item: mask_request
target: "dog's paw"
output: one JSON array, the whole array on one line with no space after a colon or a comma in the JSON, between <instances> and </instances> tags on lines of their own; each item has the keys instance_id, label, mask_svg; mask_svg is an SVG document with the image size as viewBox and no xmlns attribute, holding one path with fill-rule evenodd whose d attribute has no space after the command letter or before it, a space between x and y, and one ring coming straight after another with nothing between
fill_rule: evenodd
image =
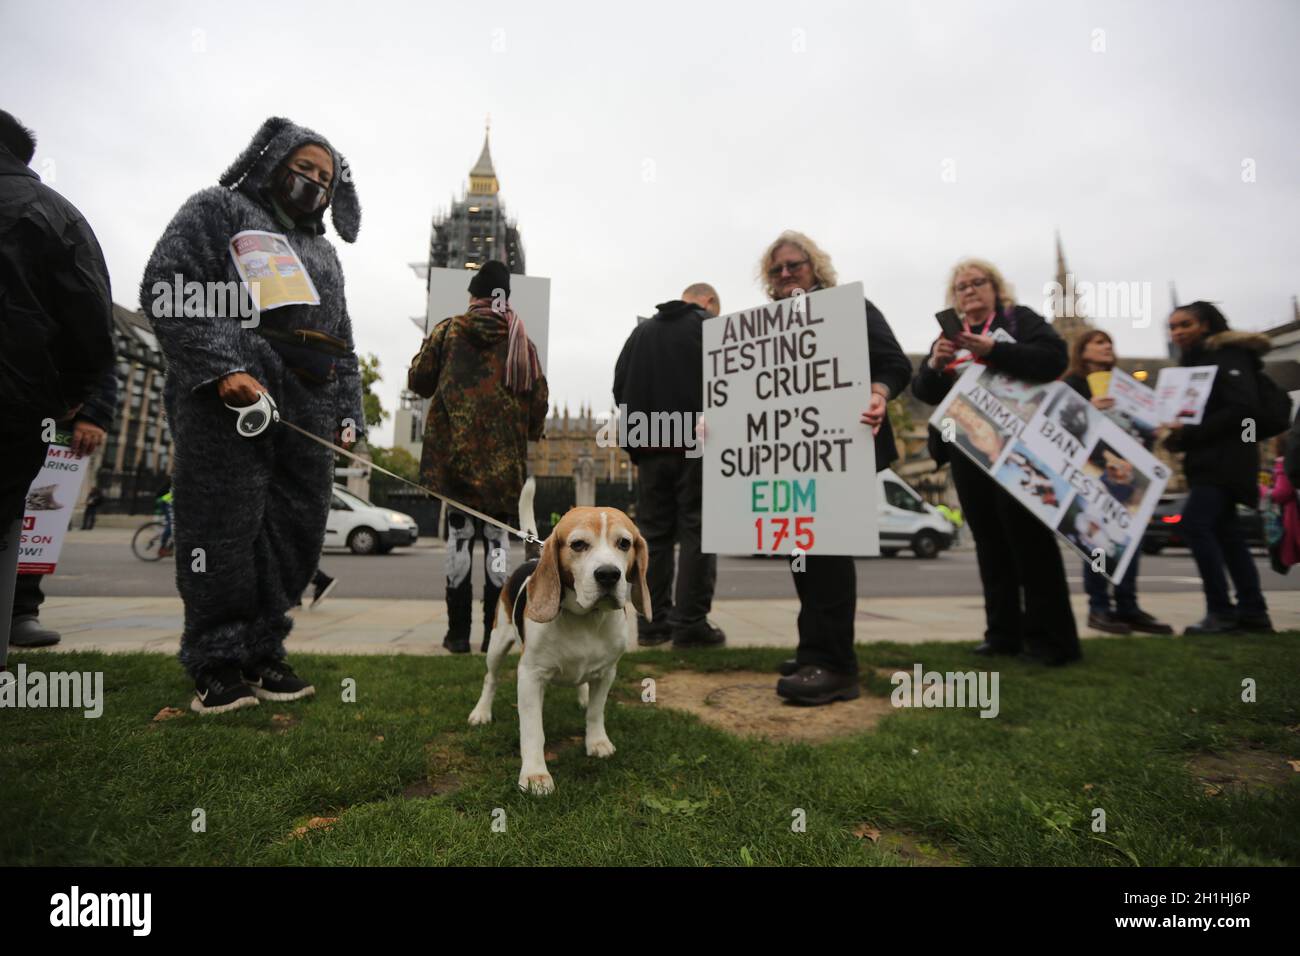
<instances>
[{"instance_id":1,"label":"dog's paw","mask_svg":"<svg viewBox=\"0 0 1300 956\"><path fill-rule=\"evenodd\" d=\"M594 739L588 739L586 743L586 751L588 756L600 758L606 758L613 755L616 749L608 737L603 737Z\"/></svg>"},{"instance_id":2,"label":"dog's paw","mask_svg":"<svg viewBox=\"0 0 1300 956\"><path fill-rule=\"evenodd\" d=\"M541 773L531 774L521 773L518 783L519 789L534 795L549 795L554 791L555 787L553 779L549 772L543 771Z\"/></svg>"},{"instance_id":3,"label":"dog's paw","mask_svg":"<svg viewBox=\"0 0 1300 956\"><path fill-rule=\"evenodd\" d=\"M484 708L476 706L469 716L468 721L469 725L474 726L478 726L487 724L491 722L492 717L490 708Z\"/></svg>"}]
</instances>

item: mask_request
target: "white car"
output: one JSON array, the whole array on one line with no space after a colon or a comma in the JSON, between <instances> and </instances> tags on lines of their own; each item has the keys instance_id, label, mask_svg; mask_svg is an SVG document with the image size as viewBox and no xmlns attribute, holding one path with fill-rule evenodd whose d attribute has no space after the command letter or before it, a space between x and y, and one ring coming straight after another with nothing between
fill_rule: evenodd
<instances>
[{"instance_id":1,"label":"white car","mask_svg":"<svg viewBox=\"0 0 1300 956\"><path fill-rule=\"evenodd\" d=\"M920 558L933 558L952 545L957 529L932 505L924 499L889 468L878 473L878 520L881 555L889 557L908 547Z\"/></svg>"},{"instance_id":2,"label":"white car","mask_svg":"<svg viewBox=\"0 0 1300 956\"><path fill-rule=\"evenodd\" d=\"M357 555L386 554L395 547L412 545L417 541L419 533L417 524L411 516L377 506L335 485L333 493L324 542L324 547L346 547Z\"/></svg>"}]
</instances>

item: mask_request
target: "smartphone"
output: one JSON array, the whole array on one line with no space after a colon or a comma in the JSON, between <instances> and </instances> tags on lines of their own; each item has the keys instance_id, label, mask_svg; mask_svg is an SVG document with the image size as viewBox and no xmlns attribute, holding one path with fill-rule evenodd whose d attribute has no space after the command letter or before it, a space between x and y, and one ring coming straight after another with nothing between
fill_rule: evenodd
<instances>
[{"instance_id":1,"label":"smartphone","mask_svg":"<svg viewBox=\"0 0 1300 956\"><path fill-rule=\"evenodd\" d=\"M955 309L949 308L935 314L944 337L954 342L963 330L963 325Z\"/></svg>"}]
</instances>

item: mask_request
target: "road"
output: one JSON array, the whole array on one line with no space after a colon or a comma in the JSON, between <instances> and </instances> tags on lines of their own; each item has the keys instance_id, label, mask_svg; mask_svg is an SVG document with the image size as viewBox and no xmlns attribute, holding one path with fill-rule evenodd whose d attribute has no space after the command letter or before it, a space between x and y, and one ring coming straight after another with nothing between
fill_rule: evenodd
<instances>
[{"instance_id":1,"label":"road","mask_svg":"<svg viewBox=\"0 0 1300 956\"><path fill-rule=\"evenodd\" d=\"M105 528L89 532L71 531L56 573L45 584L46 593L53 596L112 596L161 597L176 594L172 562L144 563L130 553L130 530ZM362 598L441 598L443 594L442 543L426 538L411 548L398 549L385 556L357 557L343 550L327 551L321 562L326 572L338 578L335 596ZM928 561L916 559L908 551L895 558L859 559L857 579L859 596L979 595L981 591L973 550L957 550ZM716 596L721 599L792 598L796 596L787 562L773 559L725 557L720 560ZM1142 557L1141 591L1200 593L1200 581L1188 551L1176 549L1160 555ZM1265 590L1300 590L1300 572L1294 577L1276 575L1260 552L1256 556ZM1082 589L1081 564L1072 552L1066 556L1066 567L1073 591ZM516 546L511 563L521 560L522 551ZM482 578L481 560L475 570L476 581Z\"/></svg>"}]
</instances>

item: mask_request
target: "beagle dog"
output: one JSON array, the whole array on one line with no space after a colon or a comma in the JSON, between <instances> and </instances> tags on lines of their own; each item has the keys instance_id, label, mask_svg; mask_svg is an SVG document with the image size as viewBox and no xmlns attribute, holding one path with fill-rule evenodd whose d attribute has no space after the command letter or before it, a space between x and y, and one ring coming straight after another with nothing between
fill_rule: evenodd
<instances>
[{"instance_id":1,"label":"beagle dog","mask_svg":"<svg viewBox=\"0 0 1300 956\"><path fill-rule=\"evenodd\" d=\"M500 664L515 641L523 643L517 681L522 765L518 779L520 789L536 794L551 794L555 785L546 765L542 719L544 691L548 684L579 687L579 705L586 708L586 751L589 756L605 758L616 752L604 726L604 709L618 661L626 649L631 621L624 607L628 601L649 620L651 611L646 581L648 546L632 521L620 510L603 507L577 507L568 511L542 545L539 558L533 543L528 559L508 579L496 608L487 655L487 670L480 699L468 718L469 725L489 724ZM529 477L520 496L520 529L536 535L533 511L534 480Z\"/></svg>"}]
</instances>

